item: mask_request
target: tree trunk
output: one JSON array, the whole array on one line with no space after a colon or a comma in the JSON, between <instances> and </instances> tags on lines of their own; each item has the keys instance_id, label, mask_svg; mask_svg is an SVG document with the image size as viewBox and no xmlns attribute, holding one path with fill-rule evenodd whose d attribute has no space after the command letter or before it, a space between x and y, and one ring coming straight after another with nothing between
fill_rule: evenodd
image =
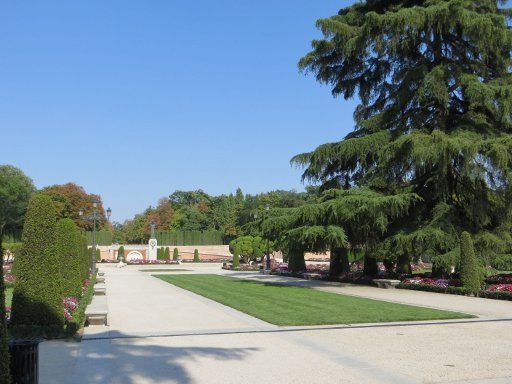
<instances>
[{"instance_id":1,"label":"tree trunk","mask_svg":"<svg viewBox=\"0 0 512 384\"><path fill-rule=\"evenodd\" d=\"M306 266L304 256L304 250L299 248L289 249L288 258L289 260L288 267L291 272L296 273L306 270Z\"/></svg>"},{"instance_id":2,"label":"tree trunk","mask_svg":"<svg viewBox=\"0 0 512 384\"><path fill-rule=\"evenodd\" d=\"M3 269L3 249L2 245L3 237L3 232L0 227L0 384L11 384L9 357L7 339L7 329L5 317L5 291Z\"/></svg>"},{"instance_id":3,"label":"tree trunk","mask_svg":"<svg viewBox=\"0 0 512 384\"><path fill-rule=\"evenodd\" d=\"M350 269L349 261L348 256L348 250L345 248L332 248L331 250L330 263L329 276L334 277L338 276L344 273L348 273Z\"/></svg>"},{"instance_id":4,"label":"tree trunk","mask_svg":"<svg viewBox=\"0 0 512 384\"><path fill-rule=\"evenodd\" d=\"M408 255L402 255L398 256L397 261L396 272L399 274L412 274L412 271Z\"/></svg>"},{"instance_id":5,"label":"tree trunk","mask_svg":"<svg viewBox=\"0 0 512 384\"><path fill-rule=\"evenodd\" d=\"M363 274L367 276L377 275L378 273L378 269L377 262L375 258L369 256L368 251L365 252Z\"/></svg>"}]
</instances>

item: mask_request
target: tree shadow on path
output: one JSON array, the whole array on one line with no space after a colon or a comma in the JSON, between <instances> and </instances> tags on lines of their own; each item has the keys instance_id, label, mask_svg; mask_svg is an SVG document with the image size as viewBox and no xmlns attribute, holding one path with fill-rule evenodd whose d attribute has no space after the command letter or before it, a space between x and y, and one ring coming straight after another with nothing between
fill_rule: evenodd
<instances>
[{"instance_id":1,"label":"tree shadow on path","mask_svg":"<svg viewBox=\"0 0 512 384\"><path fill-rule=\"evenodd\" d=\"M80 351L68 383L79 384L120 384L169 383L190 384L198 381L187 369L187 364L198 364L199 366L207 360L216 360L221 361L236 360L240 361L248 358L251 353L258 352L258 348L228 348L201 346L183 346L183 340L175 340L171 338L135 338L113 339L83 340L79 345ZM202 377L200 382L208 382L208 378ZM107 337L107 333L96 335L100 337ZM211 376L216 372L209 372Z\"/></svg>"}]
</instances>

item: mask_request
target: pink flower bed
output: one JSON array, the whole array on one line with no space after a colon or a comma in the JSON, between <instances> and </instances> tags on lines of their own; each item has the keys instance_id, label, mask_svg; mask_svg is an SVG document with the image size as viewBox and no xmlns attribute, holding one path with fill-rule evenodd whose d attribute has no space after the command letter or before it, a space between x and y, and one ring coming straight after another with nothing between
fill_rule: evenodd
<instances>
[{"instance_id":1,"label":"pink flower bed","mask_svg":"<svg viewBox=\"0 0 512 384\"><path fill-rule=\"evenodd\" d=\"M435 278L419 277L412 277L414 278L409 278L405 279L402 283L406 285L408 284L419 285L429 285L443 287L445 288L449 286L456 286L460 285L458 281L454 280L442 279Z\"/></svg>"},{"instance_id":2,"label":"pink flower bed","mask_svg":"<svg viewBox=\"0 0 512 384\"><path fill-rule=\"evenodd\" d=\"M66 319L66 320L70 321L72 318L74 313L78 308L78 299L75 297L67 297L63 299L64 311L64 315Z\"/></svg>"},{"instance_id":3,"label":"pink flower bed","mask_svg":"<svg viewBox=\"0 0 512 384\"><path fill-rule=\"evenodd\" d=\"M495 284L497 285L493 285L486 289L486 291L491 292L508 292L512 293L512 284Z\"/></svg>"}]
</instances>

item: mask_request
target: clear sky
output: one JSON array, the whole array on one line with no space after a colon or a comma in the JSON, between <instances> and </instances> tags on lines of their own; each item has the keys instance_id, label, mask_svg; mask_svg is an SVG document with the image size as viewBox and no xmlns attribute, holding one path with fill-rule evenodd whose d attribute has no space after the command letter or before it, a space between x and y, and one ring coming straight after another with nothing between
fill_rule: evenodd
<instances>
[{"instance_id":1,"label":"clear sky","mask_svg":"<svg viewBox=\"0 0 512 384\"><path fill-rule=\"evenodd\" d=\"M290 167L289 160L293 155L310 150L323 143L340 139L353 128L354 101L334 100L328 88L317 83L313 77L299 73L296 62L309 50L311 40L320 36L315 26L315 19L332 15L354 1L326 0L263 0L256 2L245 0L206 0L188 1L166 0L137 1L131 0L38 1L4 1L0 6L0 129L2 133L0 163L18 166L40 187L72 181L84 186L87 191L102 195L105 205L112 207L114 220L123 221L177 189L202 189L211 194L231 193L239 186L248 194L277 189L302 189L300 170Z\"/></svg>"}]
</instances>

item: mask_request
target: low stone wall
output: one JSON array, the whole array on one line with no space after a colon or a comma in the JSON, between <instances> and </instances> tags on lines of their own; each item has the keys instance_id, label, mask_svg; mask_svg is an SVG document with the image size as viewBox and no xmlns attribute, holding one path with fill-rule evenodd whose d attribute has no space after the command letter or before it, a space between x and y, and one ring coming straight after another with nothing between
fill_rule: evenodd
<instances>
[{"instance_id":1,"label":"low stone wall","mask_svg":"<svg viewBox=\"0 0 512 384\"><path fill-rule=\"evenodd\" d=\"M177 248L181 258L185 260L193 259L195 249L198 250L200 259L216 259L221 260L232 257L228 245L209 245L205 246L159 246L159 248L169 247L171 258L173 254L174 248ZM117 250L119 246L99 246L101 257L102 260L117 260ZM126 244L128 245L123 245L125 250L125 258L131 252L139 252L145 260L146 257L147 245L134 245Z\"/></svg>"}]
</instances>

